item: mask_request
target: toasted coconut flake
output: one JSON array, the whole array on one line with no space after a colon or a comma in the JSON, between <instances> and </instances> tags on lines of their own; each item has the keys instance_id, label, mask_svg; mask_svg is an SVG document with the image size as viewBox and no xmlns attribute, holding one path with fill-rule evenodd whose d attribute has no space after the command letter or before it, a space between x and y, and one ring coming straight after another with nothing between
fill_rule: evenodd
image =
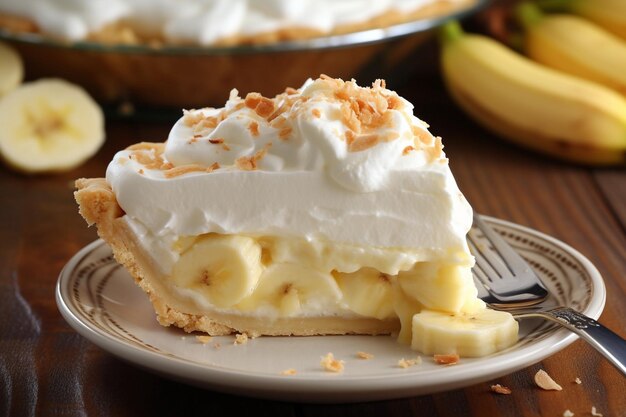
<instances>
[{"instance_id":1,"label":"toasted coconut flake","mask_svg":"<svg viewBox=\"0 0 626 417\"><path fill-rule=\"evenodd\" d=\"M491 385L490 389L493 392L504 395L510 395L512 392L510 388L503 386L499 384L494 384L496 385Z\"/></svg>"},{"instance_id":2,"label":"toasted coconut flake","mask_svg":"<svg viewBox=\"0 0 626 417\"><path fill-rule=\"evenodd\" d=\"M562 387L551 378L544 370L540 369L534 376L535 383L541 388L545 390L552 390L561 391Z\"/></svg>"},{"instance_id":3,"label":"toasted coconut flake","mask_svg":"<svg viewBox=\"0 0 626 417\"><path fill-rule=\"evenodd\" d=\"M275 106L273 100L265 97L258 93L248 93L244 101L244 105L249 108L255 111L257 115L264 118L268 118L274 112Z\"/></svg>"},{"instance_id":4,"label":"toasted coconut flake","mask_svg":"<svg viewBox=\"0 0 626 417\"><path fill-rule=\"evenodd\" d=\"M412 146L408 146L403 149L402 155L408 155L410 152L415 150L416 149Z\"/></svg>"},{"instance_id":5,"label":"toasted coconut flake","mask_svg":"<svg viewBox=\"0 0 626 417\"><path fill-rule=\"evenodd\" d=\"M222 138L215 138L211 139L208 139L209 143L214 144L222 144L224 143L224 139Z\"/></svg>"},{"instance_id":6,"label":"toasted coconut flake","mask_svg":"<svg viewBox=\"0 0 626 417\"><path fill-rule=\"evenodd\" d=\"M603 414L598 412L595 406L592 406L591 409L591 415L595 417L603 417Z\"/></svg>"},{"instance_id":7,"label":"toasted coconut flake","mask_svg":"<svg viewBox=\"0 0 626 417\"><path fill-rule=\"evenodd\" d=\"M349 130L360 132L361 130L360 124L358 119L354 111L349 106L344 103L341 107L341 112L342 122L347 126Z\"/></svg>"},{"instance_id":8,"label":"toasted coconut flake","mask_svg":"<svg viewBox=\"0 0 626 417\"><path fill-rule=\"evenodd\" d=\"M374 356L373 354L361 351L356 352L356 356L358 359L369 360L373 358L374 358Z\"/></svg>"},{"instance_id":9,"label":"toasted coconut flake","mask_svg":"<svg viewBox=\"0 0 626 417\"><path fill-rule=\"evenodd\" d=\"M220 165L218 162L214 162L213 164L206 169L206 172L210 172L209 173L214 171L220 169L221 166Z\"/></svg>"},{"instance_id":10,"label":"toasted coconut flake","mask_svg":"<svg viewBox=\"0 0 626 417\"><path fill-rule=\"evenodd\" d=\"M202 166L195 164L190 164L186 165L182 165L164 171L164 176L169 179L192 172L201 172L206 170L206 168Z\"/></svg>"},{"instance_id":11,"label":"toasted coconut flake","mask_svg":"<svg viewBox=\"0 0 626 417\"><path fill-rule=\"evenodd\" d=\"M274 112L274 108L275 108L273 100L266 98L262 98L261 102L256 107L255 111L260 117L267 118Z\"/></svg>"},{"instance_id":12,"label":"toasted coconut flake","mask_svg":"<svg viewBox=\"0 0 626 417\"><path fill-rule=\"evenodd\" d=\"M248 129L253 137L255 137L259 136L260 132L259 131L259 124L255 121L251 121L248 126Z\"/></svg>"},{"instance_id":13,"label":"toasted coconut flake","mask_svg":"<svg viewBox=\"0 0 626 417\"><path fill-rule=\"evenodd\" d=\"M261 101L262 97L263 98L261 94L255 92L251 92L246 95L244 102L245 106L249 108L254 110L258 106Z\"/></svg>"},{"instance_id":14,"label":"toasted coconut flake","mask_svg":"<svg viewBox=\"0 0 626 417\"><path fill-rule=\"evenodd\" d=\"M442 155L443 157L443 146L442 142L441 137L435 137L435 141L432 147L427 148L427 155L428 155L431 162L439 159L443 160Z\"/></svg>"},{"instance_id":15,"label":"toasted coconut flake","mask_svg":"<svg viewBox=\"0 0 626 417\"><path fill-rule=\"evenodd\" d=\"M460 359L459 355L457 354L435 354L434 356L434 360L437 364L446 365L453 365L458 363Z\"/></svg>"},{"instance_id":16,"label":"toasted coconut flake","mask_svg":"<svg viewBox=\"0 0 626 417\"><path fill-rule=\"evenodd\" d=\"M183 122L187 127L191 127L197 125L204 117L202 113L200 112L195 111L195 109L190 109L192 110L183 110Z\"/></svg>"},{"instance_id":17,"label":"toasted coconut flake","mask_svg":"<svg viewBox=\"0 0 626 417\"><path fill-rule=\"evenodd\" d=\"M333 353L329 352L325 356L321 357L321 361L320 363L323 369L329 372L339 373L344 370L344 361L335 359Z\"/></svg>"},{"instance_id":18,"label":"toasted coconut flake","mask_svg":"<svg viewBox=\"0 0 626 417\"><path fill-rule=\"evenodd\" d=\"M397 362L397 366L404 369L408 368L412 366L419 365L423 362L420 356L417 357L413 359L408 359L402 358Z\"/></svg>"},{"instance_id":19,"label":"toasted coconut flake","mask_svg":"<svg viewBox=\"0 0 626 417\"><path fill-rule=\"evenodd\" d=\"M319 109L315 108L310 111L315 118L320 118L321 116L321 111Z\"/></svg>"},{"instance_id":20,"label":"toasted coconut flake","mask_svg":"<svg viewBox=\"0 0 626 417\"><path fill-rule=\"evenodd\" d=\"M392 95L387 97L388 109L399 110L403 109L404 108L404 104L402 100L397 96L396 95Z\"/></svg>"},{"instance_id":21,"label":"toasted coconut flake","mask_svg":"<svg viewBox=\"0 0 626 417\"><path fill-rule=\"evenodd\" d=\"M257 169L256 160L255 162L254 157L248 157L242 156L244 157L237 158L235 162L235 166L240 170L249 171Z\"/></svg>"},{"instance_id":22,"label":"toasted coconut flake","mask_svg":"<svg viewBox=\"0 0 626 417\"><path fill-rule=\"evenodd\" d=\"M278 116L271 121L270 126L277 129L281 129L284 127L287 120L284 116Z\"/></svg>"},{"instance_id":23,"label":"toasted coconut flake","mask_svg":"<svg viewBox=\"0 0 626 417\"><path fill-rule=\"evenodd\" d=\"M347 130L344 135L345 135L346 142L348 146L348 147L352 145L356 138L356 134L352 131L351 130Z\"/></svg>"},{"instance_id":24,"label":"toasted coconut flake","mask_svg":"<svg viewBox=\"0 0 626 417\"><path fill-rule=\"evenodd\" d=\"M134 160L143 165L147 169L159 169L164 162L160 154L152 150L138 150L133 152L129 155L129 159Z\"/></svg>"},{"instance_id":25,"label":"toasted coconut flake","mask_svg":"<svg viewBox=\"0 0 626 417\"><path fill-rule=\"evenodd\" d=\"M434 143L433 136L428 132L424 130L417 126L413 125L412 128L412 132L416 140L416 147L421 147L420 145L430 146Z\"/></svg>"},{"instance_id":26,"label":"toasted coconut flake","mask_svg":"<svg viewBox=\"0 0 626 417\"><path fill-rule=\"evenodd\" d=\"M212 337L207 335L199 335L201 336L196 336L197 341L198 341L203 344L205 344L209 343L212 339Z\"/></svg>"},{"instance_id":27,"label":"toasted coconut flake","mask_svg":"<svg viewBox=\"0 0 626 417\"><path fill-rule=\"evenodd\" d=\"M288 368L290 369L283 370L280 374L282 375L289 376L296 375L297 373L296 369L292 368Z\"/></svg>"},{"instance_id":28,"label":"toasted coconut flake","mask_svg":"<svg viewBox=\"0 0 626 417\"><path fill-rule=\"evenodd\" d=\"M144 174L144 170L143 169L139 169L138 172L139 174L143 175Z\"/></svg>"},{"instance_id":29,"label":"toasted coconut flake","mask_svg":"<svg viewBox=\"0 0 626 417\"><path fill-rule=\"evenodd\" d=\"M202 122L197 125L199 130L200 129L214 129L218 124L218 118L216 117L210 116L201 121Z\"/></svg>"},{"instance_id":30,"label":"toasted coconut flake","mask_svg":"<svg viewBox=\"0 0 626 417\"><path fill-rule=\"evenodd\" d=\"M380 141L380 137L375 134L368 134L366 135L359 135L354 138L355 139L348 144L348 152L359 152L368 149L377 145Z\"/></svg>"},{"instance_id":31,"label":"toasted coconut flake","mask_svg":"<svg viewBox=\"0 0 626 417\"><path fill-rule=\"evenodd\" d=\"M274 120L282 115L293 106L297 99L292 97L278 96L274 100L274 108L276 105L276 103L281 103L279 107L274 109L274 110L270 115L266 117L266 120L271 123ZM301 97L300 100L304 100Z\"/></svg>"},{"instance_id":32,"label":"toasted coconut flake","mask_svg":"<svg viewBox=\"0 0 626 417\"><path fill-rule=\"evenodd\" d=\"M279 131L279 138L283 140L287 140L293 129L291 127L287 127Z\"/></svg>"}]
</instances>

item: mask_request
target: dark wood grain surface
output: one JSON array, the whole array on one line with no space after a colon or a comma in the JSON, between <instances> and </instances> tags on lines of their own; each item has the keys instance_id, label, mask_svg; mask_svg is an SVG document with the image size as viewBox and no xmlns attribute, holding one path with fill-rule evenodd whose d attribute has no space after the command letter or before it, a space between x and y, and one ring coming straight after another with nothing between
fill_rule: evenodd
<instances>
[{"instance_id":1,"label":"dark wood grain surface","mask_svg":"<svg viewBox=\"0 0 626 417\"><path fill-rule=\"evenodd\" d=\"M62 318L53 299L56 280L65 263L82 247L97 238L94 230L87 228L72 197L74 178L101 176L115 151L139 140L164 140L172 123L107 120L107 143L94 159L73 171L57 175L28 177L0 167L0 395L0 416L178 416L225 415L235 412L263 416L396 416L411 415L451 417L468 416L561 416L567 408L579 416L589 416L593 406L606 417L626 416L626 378L581 340L548 359L496 380L441 394L370 403L327 405L285 403L232 396L195 388L154 375L122 361L77 335ZM460 187L477 211L539 230L569 244L590 259L601 272L607 287L606 307L599 321L626 338L626 170L622 168L594 169L562 163L507 144L477 126L455 107L445 92L437 70L437 45L429 44L414 55L421 67L402 85L389 85L416 105L416 114L430 123L433 133L443 136L446 151ZM561 392L545 392L534 386L533 375L540 367L546 370L565 387ZM509 386L514 393L507 396L493 394L489 389L491 382ZM579 386L573 382L578 376L583 381Z\"/></svg>"}]
</instances>

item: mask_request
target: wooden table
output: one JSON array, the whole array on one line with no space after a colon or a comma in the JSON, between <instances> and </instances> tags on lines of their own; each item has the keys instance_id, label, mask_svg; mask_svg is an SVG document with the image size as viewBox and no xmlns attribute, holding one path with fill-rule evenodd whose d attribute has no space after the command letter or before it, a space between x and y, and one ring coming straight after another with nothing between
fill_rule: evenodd
<instances>
[{"instance_id":1,"label":"wooden table","mask_svg":"<svg viewBox=\"0 0 626 417\"><path fill-rule=\"evenodd\" d=\"M78 335L62 318L54 301L54 289L60 269L81 248L96 238L95 230L88 228L78 213L72 194L74 178L101 176L115 151L139 140L163 140L172 122L154 123L108 119L106 144L93 160L70 172L52 176L27 177L0 167L0 318L0 416L130 416L153 415L176 416L247 414L279 416L337 415L376 416L422 415L427 416L561 416L567 408L579 416L590 415L592 405L606 417L626 416L626 379L582 340L540 363L494 381L434 395L371 403L331 405L296 404L237 397L203 390L167 380L123 362ZM437 70L437 47L433 43L419 51L415 60L424 63L405 85L389 85L416 105L415 113L430 123L432 132L441 135L460 187L477 211L537 229L569 244L587 256L597 267L606 281L608 296L601 322L626 338L626 170L622 168L596 169L561 163L509 145L477 126L455 107L445 92ZM541 367L564 385L563 392L545 392L534 386L533 375ZM513 395L503 396L489 392L491 382L511 387ZM577 376L582 380L581 386L572 383Z\"/></svg>"}]
</instances>

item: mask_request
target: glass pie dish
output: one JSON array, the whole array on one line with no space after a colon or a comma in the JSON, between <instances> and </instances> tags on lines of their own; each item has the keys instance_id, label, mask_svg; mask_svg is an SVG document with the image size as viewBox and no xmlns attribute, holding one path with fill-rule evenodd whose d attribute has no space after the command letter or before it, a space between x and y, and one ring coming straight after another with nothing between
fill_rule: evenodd
<instances>
[{"instance_id":1,"label":"glass pie dish","mask_svg":"<svg viewBox=\"0 0 626 417\"><path fill-rule=\"evenodd\" d=\"M222 103L233 85L243 92L255 91L267 96L277 95L287 85L297 86L308 77L315 77L322 73L346 79L355 78L366 82L383 77L390 78L392 71L438 26L450 19L459 18L474 12L486 4L488 0L472 0L445 7L426 7L422 18L391 26L328 36L258 45L218 46L120 45L83 41L70 43L56 40L37 33L18 32L0 28L0 38L12 44L21 55L25 63L27 78L60 77L84 86L95 98L104 103L130 102L134 104L158 107L191 108Z\"/></svg>"}]
</instances>

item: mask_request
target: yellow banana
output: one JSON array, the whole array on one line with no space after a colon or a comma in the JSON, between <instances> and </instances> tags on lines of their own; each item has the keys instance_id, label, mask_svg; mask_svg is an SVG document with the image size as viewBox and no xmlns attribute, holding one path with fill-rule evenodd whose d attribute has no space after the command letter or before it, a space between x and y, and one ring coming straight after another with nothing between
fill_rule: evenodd
<instances>
[{"instance_id":1,"label":"yellow banana","mask_svg":"<svg viewBox=\"0 0 626 417\"><path fill-rule=\"evenodd\" d=\"M497 134L520 145L567 160L581 163L603 165L622 163L626 160L626 98L614 91L601 85L557 71L537 63L511 50L502 44L486 36L465 34L457 22L450 22L442 27L442 66L444 79L449 91L458 104L480 123Z\"/></svg>"},{"instance_id":2,"label":"yellow banana","mask_svg":"<svg viewBox=\"0 0 626 417\"><path fill-rule=\"evenodd\" d=\"M626 1L622 0L539 0L537 3L544 9L551 11L567 11L590 20L601 26L605 29L625 39L626 39Z\"/></svg>"},{"instance_id":3,"label":"yellow banana","mask_svg":"<svg viewBox=\"0 0 626 417\"><path fill-rule=\"evenodd\" d=\"M626 96L626 41L606 31L601 27L580 17L566 14L543 15L539 8L531 3L525 2L518 5L516 12L518 19L525 29L524 42L524 51L532 59L555 69L559 70L594 81L616 90Z\"/></svg>"}]
</instances>

